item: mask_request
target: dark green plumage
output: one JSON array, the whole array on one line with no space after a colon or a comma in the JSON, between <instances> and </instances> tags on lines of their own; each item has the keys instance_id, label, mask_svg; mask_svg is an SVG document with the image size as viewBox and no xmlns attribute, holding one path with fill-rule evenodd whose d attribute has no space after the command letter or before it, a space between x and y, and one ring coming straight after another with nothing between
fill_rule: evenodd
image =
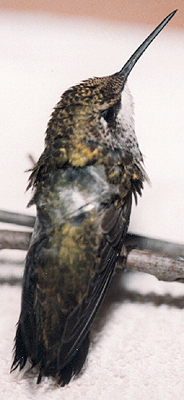
<instances>
[{"instance_id":1,"label":"dark green plumage","mask_svg":"<svg viewBox=\"0 0 184 400\"><path fill-rule=\"evenodd\" d=\"M164 20L131 57L120 72L108 77L89 79L65 92L53 112L46 131L45 150L32 171L28 187L33 187L34 193L29 205L35 203L37 210L36 222L27 256L23 282L22 303L15 340L15 350L12 370L18 367L23 368L28 360L39 369L38 384L43 376L53 376L61 386L67 384L73 376L79 373L85 361L89 345L89 329L106 292L117 262L127 257L124 242L129 223L133 195L137 201L137 194L141 195L143 184L147 177L142 164L143 160L137 141L134 129L132 98L126 84L127 77L136 62L146 48L174 14L174 12Z\"/></svg>"}]
</instances>

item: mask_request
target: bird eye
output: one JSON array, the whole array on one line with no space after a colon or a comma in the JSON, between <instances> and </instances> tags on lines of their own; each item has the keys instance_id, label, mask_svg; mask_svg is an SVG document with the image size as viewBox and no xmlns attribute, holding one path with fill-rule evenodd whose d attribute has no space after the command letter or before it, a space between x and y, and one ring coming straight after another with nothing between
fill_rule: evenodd
<instances>
[{"instance_id":1,"label":"bird eye","mask_svg":"<svg viewBox=\"0 0 184 400\"><path fill-rule=\"evenodd\" d=\"M101 112L101 118L102 116L107 123L112 123L114 122L116 117L116 113L114 107L112 107L110 108L105 110Z\"/></svg>"}]
</instances>

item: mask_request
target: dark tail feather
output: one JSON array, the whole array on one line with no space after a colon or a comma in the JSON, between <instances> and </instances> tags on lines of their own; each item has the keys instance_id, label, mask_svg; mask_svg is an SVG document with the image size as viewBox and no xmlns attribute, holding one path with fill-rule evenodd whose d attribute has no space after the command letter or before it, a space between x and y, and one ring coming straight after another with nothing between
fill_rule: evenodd
<instances>
[{"instance_id":1,"label":"dark tail feather","mask_svg":"<svg viewBox=\"0 0 184 400\"><path fill-rule=\"evenodd\" d=\"M22 312L19 319L17 326L17 329L15 338L14 355L14 359L11 368L11 372L15 370L18 366L19 367L21 371L24 367L26 363L26 362L28 358L31 362L33 366L37 363L36 358L40 358L40 354L41 350L40 348L38 354L36 357L35 348L35 318L31 314L25 313Z\"/></svg>"},{"instance_id":2,"label":"dark tail feather","mask_svg":"<svg viewBox=\"0 0 184 400\"><path fill-rule=\"evenodd\" d=\"M83 366L87 356L90 342L89 337L89 333L88 333L85 338L80 347L75 355L71 360L64 368L60 369L59 368L58 363L56 359L49 363L46 364L48 365L43 365L40 367L40 371L37 382L39 384L43 376L51 376L56 379L59 385L64 386L69 383L72 377L77 376L80 372Z\"/></svg>"},{"instance_id":3,"label":"dark tail feather","mask_svg":"<svg viewBox=\"0 0 184 400\"><path fill-rule=\"evenodd\" d=\"M11 368L10 372L14 371L19 365L20 371L25 366L27 358L28 357L24 341L22 335L21 326L19 322L18 325L15 339L14 354L14 359Z\"/></svg>"},{"instance_id":4,"label":"dark tail feather","mask_svg":"<svg viewBox=\"0 0 184 400\"><path fill-rule=\"evenodd\" d=\"M51 376L56 379L59 385L64 386L69 383L72 377L79 374L83 366L86 359L89 347L90 342L89 337L89 333L88 333L77 352L70 362L63 368L59 370L57 359L53 360L50 363L46 362L45 358L40 357L40 370L39 375L37 381L38 385L40 383L43 376ZM23 333L21 328L21 324L19 322L17 329L15 340L15 350L14 359L11 368L11 372L15 370L18 366L21 371L24 367L28 358L29 358L32 364L32 367L36 366L37 362L35 360L31 360L26 350L25 342L23 337Z\"/></svg>"},{"instance_id":5,"label":"dark tail feather","mask_svg":"<svg viewBox=\"0 0 184 400\"><path fill-rule=\"evenodd\" d=\"M75 376L79 374L83 366L87 356L90 342L89 337L89 333L88 333L83 342L81 346L78 350L76 354L73 358L68 365L67 365L60 371L59 372L59 379L58 381L61 386L63 386L66 384L68 384L72 377L73 376Z\"/></svg>"}]
</instances>

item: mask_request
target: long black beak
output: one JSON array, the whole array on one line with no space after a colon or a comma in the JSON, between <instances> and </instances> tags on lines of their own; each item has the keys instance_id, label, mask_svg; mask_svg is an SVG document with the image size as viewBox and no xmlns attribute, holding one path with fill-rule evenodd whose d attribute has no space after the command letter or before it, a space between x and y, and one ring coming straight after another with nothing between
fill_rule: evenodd
<instances>
[{"instance_id":1,"label":"long black beak","mask_svg":"<svg viewBox=\"0 0 184 400\"><path fill-rule=\"evenodd\" d=\"M121 70L119 71L118 75L122 76L123 80L123 87L132 69L138 60L142 55L147 48L155 38L165 26L171 19L177 11L178 10L175 10L166 17L157 27L146 39L138 48L129 59L125 64Z\"/></svg>"}]
</instances>

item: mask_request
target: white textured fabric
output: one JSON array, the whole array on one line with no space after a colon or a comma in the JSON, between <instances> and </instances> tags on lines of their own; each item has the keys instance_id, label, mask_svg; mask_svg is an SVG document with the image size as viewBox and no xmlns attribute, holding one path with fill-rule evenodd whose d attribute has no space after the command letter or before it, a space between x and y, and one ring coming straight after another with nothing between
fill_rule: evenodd
<instances>
[{"instance_id":1,"label":"white textured fabric","mask_svg":"<svg viewBox=\"0 0 184 400\"><path fill-rule=\"evenodd\" d=\"M82 374L65 388L57 388L50 379L44 379L38 386L34 376L23 377L17 373L9 374L12 358L13 337L20 310L21 290L19 286L1 285L0 290L1 313L0 318L0 399L79 400L123 400L184 400L184 390L184 284L158 282L156 278L142 274L124 274L117 273L114 277L109 293L97 317L91 333L91 345L87 360ZM31 193L24 193L27 182L28 174L22 173L31 166L26 156L30 152L37 160L43 148L44 131L52 109L65 89L81 80L95 75L102 76L118 71L136 48L146 37L153 28L147 27L140 29L130 26L102 24L93 21L71 20L23 14L0 13L0 48L1 53L0 74L1 87L0 126L0 150L2 167L0 177L1 196L0 201L0 208L24 212ZM129 83L135 101L136 121L136 131L142 152L146 155L145 164L152 183L152 187L147 186L137 208L133 210L131 221L131 230L152 237L184 242L184 163L183 159L184 145L184 129L183 63L184 57L183 32L171 32L168 25L146 52L131 73ZM4 251L0 254L1 261L0 278L9 275L20 276L23 270L21 264L24 253ZM27 212L34 213L34 207ZM17 258L17 264L11 264Z\"/></svg>"}]
</instances>

